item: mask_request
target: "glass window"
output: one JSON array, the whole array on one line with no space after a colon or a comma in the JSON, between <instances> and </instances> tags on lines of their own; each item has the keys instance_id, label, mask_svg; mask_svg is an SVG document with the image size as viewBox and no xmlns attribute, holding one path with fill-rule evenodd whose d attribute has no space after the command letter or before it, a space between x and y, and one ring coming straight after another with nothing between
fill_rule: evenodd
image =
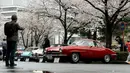
<instances>
[{"instance_id":1,"label":"glass window","mask_svg":"<svg viewBox=\"0 0 130 73\"><path fill-rule=\"evenodd\" d=\"M95 41L94 40L94 45L97 47L102 47L102 46L99 42Z\"/></svg>"},{"instance_id":2,"label":"glass window","mask_svg":"<svg viewBox=\"0 0 130 73\"><path fill-rule=\"evenodd\" d=\"M101 44L97 42L97 46L99 47L103 47L102 46Z\"/></svg>"},{"instance_id":3,"label":"glass window","mask_svg":"<svg viewBox=\"0 0 130 73\"><path fill-rule=\"evenodd\" d=\"M7 7L9 8L4 8L1 10L6 11L16 11L18 9L15 7Z\"/></svg>"},{"instance_id":4,"label":"glass window","mask_svg":"<svg viewBox=\"0 0 130 73\"><path fill-rule=\"evenodd\" d=\"M83 45L83 40L77 40L79 41L75 41L70 45L81 45L79 46Z\"/></svg>"},{"instance_id":5,"label":"glass window","mask_svg":"<svg viewBox=\"0 0 130 73\"><path fill-rule=\"evenodd\" d=\"M83 42L83 46L94 46L93 42L89 40L84 40Z\"/></svg>"},{"instance_id":6,"label":"glass window","mask_svg":"<svg viewBox=\"0 0 130 73\"><path fill-rule=\"evenodd\" d=\"M15 12L11 12L9 13L2 13L3 16L11 16L17 13Z\"/></svg>"},{"instance_id":7,"label":"glass window","mask_svg":"<svg viewBox=\"0 0 130 73\"><path fill-rule=\"evenodd\" d=\"M71 44L72 45L85 46L94 46L94 45L93 41L89 40L78 40L80 41L76 41Z\"/></svg>"}]
</instances>

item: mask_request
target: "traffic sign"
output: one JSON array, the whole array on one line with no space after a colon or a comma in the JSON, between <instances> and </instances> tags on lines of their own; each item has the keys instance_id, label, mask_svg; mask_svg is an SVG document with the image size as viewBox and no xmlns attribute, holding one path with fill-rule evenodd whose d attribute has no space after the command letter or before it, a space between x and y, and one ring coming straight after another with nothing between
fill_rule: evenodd
<instances>
[{"instance_id":1,"label":"traffic sign","mask_svg":"<svg viewBox=\"0 0 130 73\"><path fill-rule=\"evenodd\" d=\"M125 24L123 23L121 23L121 29L123 32L125 28Z\"/></svg>"}]
</instances>

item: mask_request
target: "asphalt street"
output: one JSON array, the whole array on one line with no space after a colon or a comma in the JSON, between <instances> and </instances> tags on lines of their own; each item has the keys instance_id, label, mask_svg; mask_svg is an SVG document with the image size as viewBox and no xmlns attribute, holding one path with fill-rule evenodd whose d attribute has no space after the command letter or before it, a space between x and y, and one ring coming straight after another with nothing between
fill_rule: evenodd
<instances>
[{"instance_id":1,"label":"asphalt street","mask_svg":"<svg viewBox=\"0 0 130 73\"><path fill-rule=\"evenodd\" d=\"M28 62L18 62L17 60L16 64L19 64L15 67L6 67L4 66L4 62L0 61L0 73L130 73L130 64L88 64L80 63L76 64L66 63L44 63Z\"/></svg>"}]
</instances>

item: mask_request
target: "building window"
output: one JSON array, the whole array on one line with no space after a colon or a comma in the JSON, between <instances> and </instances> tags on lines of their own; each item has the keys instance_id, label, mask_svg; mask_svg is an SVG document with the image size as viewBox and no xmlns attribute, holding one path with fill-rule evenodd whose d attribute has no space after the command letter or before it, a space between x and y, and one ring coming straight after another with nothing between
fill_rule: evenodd
<instances>
[{"instance_id":1,"label":"building window","mask_svg":"<svg viewBox=\"0 0 130 73\"><path fill-rule=\"evenodd\" d=\"M16 12L11 12L7 13L2 13L3 16L11 16L16 14Z\"/></svg>"},{"instance_id":2,"label":"building window","mask_svg":"<svg viewBox=\"0 0 130 73\"><path fill-rule=\"evenodd\" d=\"M2 8L2 11L16 11L18 9L15 7L10 7L6 8Z\"/></svg>"}]
</instances>

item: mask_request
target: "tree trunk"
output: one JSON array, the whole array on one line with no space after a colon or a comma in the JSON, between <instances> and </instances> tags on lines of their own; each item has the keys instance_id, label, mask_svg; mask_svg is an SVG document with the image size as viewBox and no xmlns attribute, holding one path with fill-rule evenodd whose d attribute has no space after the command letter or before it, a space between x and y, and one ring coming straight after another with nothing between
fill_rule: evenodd
<instances>
[{"instance_id":1,"label":"tree trunk","mask_svg":"<svg viewBox=\"0 0 130 73\"><path fill-rule=\"evenodd\" d=\"M67 16L67 9L65 9L64 22L64 44L67 44L68 40L67 39L68 32L67 34L68 31L67 30L67 20L66 22Z\"/></svg>"},{"instance_id":2,"label":"tree trunk","mask_svg":"<svg viewBox=\"0 0 130 73\"><path fill-rule=\"evenodd\" d=\"M31 42L30 46L33 46L33 41L34 43L33 38L33 33L31 33Z\"/></svg>"},{"instance_id":3,"label":"tree trunk","mask_svg":"<svg viewBox=\"0 0 130 73\"><path fill-rule=\"evenodd\" d=\"M36 46L37 47L38 47L39 41L36 40L35 44Z\"/></svg>"},{"instance_id":4,"label":"tree trunk","mask_svg":"<svg viewBox=\"0 0 130 73\"><path fill-rule=\"evenodd\" d=\"M107 23L106 32L106 47L111 49L112 39L112 26L108 24Z\"/></svg>"},{"instance_id":5,"label":"tree trunk","mask_svg":"<svg viewBox=\"0 0 130 73\"><path fill-rule=\"evenodd\" d=\"M64 44L67 44L68 40L67 42L67 30L63 30L65 31L64 38Z\"/></svg>"}]
</instances>

